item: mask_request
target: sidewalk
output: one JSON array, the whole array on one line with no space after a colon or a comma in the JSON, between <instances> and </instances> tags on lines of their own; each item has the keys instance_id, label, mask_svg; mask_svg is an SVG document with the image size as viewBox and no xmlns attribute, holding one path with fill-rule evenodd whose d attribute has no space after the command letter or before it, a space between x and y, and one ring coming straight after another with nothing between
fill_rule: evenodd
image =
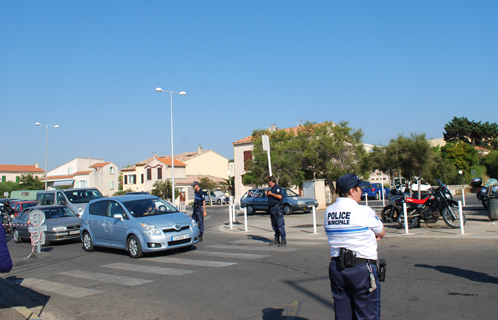
<instances>
[{"instance_id":1,"label":"sidewalk","mask_svg":"<svg viewBox=\"0 0 498 320\"><path fill-rule=\"evenodd\" d=\"M419 228L409 229L409 234L405 234L405 229L400 229L398 223L385 223L386 233L386 237L406 237L429 238L452 238L471 239L498 238L498 221L489 221L487 212L478 201L469 201L463 209L466 219L466 223L464 227L464 234L462 235L460 229L453 229L446 225L441 217L437 223L432 223L426 224L422 221ZM288 241L296 240L319 241L326 241L326 236L324 232L323 225L325 210L316 210L316 234L314 234L313 219L312 213L295 213L291 215L285 216L285 225ZM269 240L273 238L273 233L268 215L261 212L255 214L247 217L248 222L247 233L245 230L243 209L237 212L237 222L231 230L227 222L220 226L218 230L237 235L255 235L268 238ZM369 201L369 206L375 210L380 220L380 214L383 208L381 201ZM460 201L457 197L455 200Z\"/></svg>"}]
</instances>

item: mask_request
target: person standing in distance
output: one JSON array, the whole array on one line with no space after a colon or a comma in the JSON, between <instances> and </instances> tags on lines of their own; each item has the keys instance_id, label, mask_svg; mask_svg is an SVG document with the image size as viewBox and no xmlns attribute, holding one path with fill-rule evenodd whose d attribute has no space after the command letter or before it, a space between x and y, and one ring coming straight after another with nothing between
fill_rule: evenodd
<instances>
[{"instance_id":1,"label":"person standing in distance","mask_svg":"<svg viewBox=\"0 0 498 320\"><path fill-rule=\"evenodd\" d=\"M377 255L377 241L384 237L385 231L383 224L378 218L374 210L367 206L359 205L362 191L360 187L370 184L359 179L357 175L350 173L340 177L336 182L336 191L339 196L334 204L330 205L325 212L324 226L332 258L329 265L329 274L331 289L334 300L335 319L380 319L380 288L376 265Z\"/></svg>"},{"instance_id":2,"label":"person standing in distance","mask_svg":"<svg viewBox=\"0 0 498 320\"><path fill-rule=\"evenodd\" d=\"M198 225L199 231L199 238L198 236L199 241L203 241L204 225L203 221L205 216L207 215L206 210L205 197L205 193L200 189L199 182L195 181L192 185L194 189L195 193L192 218L195 220Z\"/></svg>"},{"instance_id":3,"label":"person standing in distance","mask_svg":"<svg viewBox=\"0 0 498 320\"><path fill-rule=\"evenodd\" d=\"M279 247L287 245L286 239L285 224L283 213L282 202L283 197L282 194L282 187L276 184L276 179L273 175L268 178L268 182L270 189L265 192L268 199L268 207L269 205L271 223L274 233L274 241L268 245L271 245L269 246L278 245Z\"/></svg>"}]
</instances>

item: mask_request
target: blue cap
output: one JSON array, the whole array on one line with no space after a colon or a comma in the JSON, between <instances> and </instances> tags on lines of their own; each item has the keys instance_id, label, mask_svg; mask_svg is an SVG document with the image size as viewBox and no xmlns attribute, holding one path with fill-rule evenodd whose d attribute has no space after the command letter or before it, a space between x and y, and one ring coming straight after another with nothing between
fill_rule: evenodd
<instances>
[{"instance_id":1,"label":"blue cap","mask_svg":"<svg viewBox=\"0 0 498 320\"><path fill-rule=\"evenodd\" d=\"M340 177L336 182L336 187L339 192L346 192L353 188L360 186L367 186L371 183L364 181L360 180L360 179L357 175L352 173L348 173Z\"/></svg>"}]
</instances>

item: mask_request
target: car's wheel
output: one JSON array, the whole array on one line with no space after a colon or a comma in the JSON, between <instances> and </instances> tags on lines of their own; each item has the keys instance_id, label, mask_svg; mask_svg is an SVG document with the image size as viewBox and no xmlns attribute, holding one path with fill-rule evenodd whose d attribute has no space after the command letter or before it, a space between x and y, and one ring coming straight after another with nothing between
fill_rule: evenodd
<instances>
[{"instance_id":1,"label":"car's wheel","mask_svg":"<svg viewBox=\"0 0 498 320\"><path fill-rule=\"evenodd\" d=\"M95 250L93 245L93 241L89 232L85 231L83 235L83 246L84 250L88 252L93 251Z\"/></svg>"},{"instance_id":2,"label":"car's wheel","mask_svg":"<svg viewBox=\"0 0 498 320\"><path fill-rule=\"evenodd\" d=\"M218 205L221 205L222 203L221 199L220 198L217 202Z\"/></svg>"},{"instance_id":3,"label":"car's wheel","mask_svg":"<svg viewBox=\"0 0 498 320\"><path fill-rule=\"evenodd\" d=\"M22 242L22 238L20 237L18 229L14 229L13 232L13 238L15 243L20 243Z\"/></svg>"},{"instance_id":4,"label":"car's wheel","mask_svg":"<svg viewBox=\"0 0 498 320\"><path fill-rule=\"evenodd\" d=\"M128 243L127 246L129 254L131 258L137 259L143 256L141 245L137 237L133 235L128 239Z\"/></svg>"},{"instance_id":5,"label":"car's wheel","mask_svg":"<svg viewBox=\"0 0 498 320\"><path fill-rule=\"evenodd\" d=\"M250 215L254 214L255 211L253 207L251 206L247 206L246 209L248 215Z\"/></svg>"},{"instance_id":6,"label":"car's wheel","mask_svg":"<svg viewBox=\"0 0 498 320\"><path fill-rule=\"evenodd\" d=\"M378 191L375 195L375 200L379 200L380 198L380 194Z\"/></svg>"},{"instance_id":7,"label":"car's wheel","mask_svg":"<svg viewBox=\"0 0 498 320\"><path fill-rule=\"evenodd\" d=\"M41 246L46 246L50 245L50 241L48 239L46 232L44 232L43 241L42 243L41 241Z\"/></svg>"},{"instance_id":8,"label":"car's wheel","mask_svg":"<svg viewBox=\"0 0 498 320\"><path fill-rule=\"evenodd\" d=\"M293 210L291 206L287 204L286 203L283 207L283 211L285 215L289 215L292 214Z\"/></svg>"}]
</instances>

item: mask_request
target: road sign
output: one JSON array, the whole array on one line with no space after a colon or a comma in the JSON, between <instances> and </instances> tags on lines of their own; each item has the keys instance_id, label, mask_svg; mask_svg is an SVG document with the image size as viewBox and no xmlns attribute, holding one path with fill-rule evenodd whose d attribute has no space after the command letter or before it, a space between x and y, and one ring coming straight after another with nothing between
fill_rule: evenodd
<instances>
[{"instance_id":1,"label":"road sign","mask_svg":"<svg viewBox=\"0 0 498 320\"><path fill-rule=\"evenodd\" d=\"M47 225L42 225L37 227L35 226L30 226L29 225L28 230L30 233L47 231Z\"/></svg>"},{"instance_id":2,"label":"road sign","mask_svg":"<svg viewBox=\"0 0 498 320\"><path fill-rule=\"evenodd\" d=\"M45 215L43 211L39 210L34 210L30 213L28 221L30 225L37 227L35 226L40 226L45 220Z\"/></svg>"}]
</instances>

